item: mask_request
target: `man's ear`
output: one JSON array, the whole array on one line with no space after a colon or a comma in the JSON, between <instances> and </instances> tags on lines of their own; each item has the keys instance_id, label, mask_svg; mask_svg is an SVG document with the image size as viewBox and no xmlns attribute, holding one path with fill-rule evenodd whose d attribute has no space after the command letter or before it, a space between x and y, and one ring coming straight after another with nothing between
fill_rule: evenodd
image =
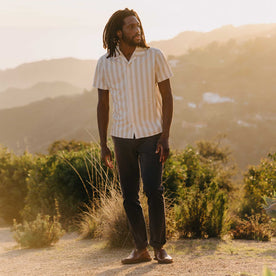
<instances>
[{"instance_id":1,"label":"man's ear","mask_svg":"<svg viewBox=\"0 0 276 276\"><path fill-rule=\"evenodd\" d=\"M122 37L122 31L120 30L118 30L116 34L117 34L118 38L121 39Z\"/></svg>"}]
</instances>

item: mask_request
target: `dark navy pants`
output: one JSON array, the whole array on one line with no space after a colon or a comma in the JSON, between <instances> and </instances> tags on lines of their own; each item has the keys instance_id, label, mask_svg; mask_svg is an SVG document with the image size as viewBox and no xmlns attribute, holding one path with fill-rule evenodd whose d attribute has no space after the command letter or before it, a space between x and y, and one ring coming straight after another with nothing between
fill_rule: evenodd
<instances>
[{"instance_id":1,"label":"dark navy pants","mask_svg":"<svg viewBox=\"0 0 276 276\"><path fill-rule=\"evenodd\" d=\"M140 175L141 175L143 183L143 190L148 198L148 203L150 234L150 245L156 248L160 248L166 243L165 232L165 218L163 192L163 188L161 183L162 173L162 164L159 160L159 154L155 154L158 138L159 140L161 133L153 136L137 139L135 138L131 139L112 137L114 143L116 158L119 170L120 181L124 202L124 206L137 249L144 249L148 244L145 221L139 199Z\"/></svg>"}]
</instances>

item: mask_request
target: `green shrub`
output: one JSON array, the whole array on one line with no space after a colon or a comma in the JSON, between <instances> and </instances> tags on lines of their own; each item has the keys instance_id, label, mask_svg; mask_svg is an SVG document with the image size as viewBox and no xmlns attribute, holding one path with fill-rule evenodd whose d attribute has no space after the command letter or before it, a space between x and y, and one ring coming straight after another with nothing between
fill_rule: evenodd
<instances>
[{"instance_id":1,"label":"green shrub","mask_svg":"<svg viewBox=\"0 0 276 276\"><path fill-rule=\"evenodd\" d=\"M58 212L58 214L52 218L48 215L44 215L38 214L35 220L30 222L24 221L23 224L17 224L16 220L15 218L12 230L14 232L13 236L17 243L21 245L21 247L30 248L39 248L49 246L55 243L63 236L64 232L59 221L60 216Z\"/></svg>"},{"instance_id":2,"label":"green shrub","mask_svg":"<svg viewBox=\"0 0 276 276\"><path fill-rule=\"evenodd\" d=\"M12 223L14 217L19 221L21 221L20 211L24 208L24 201L27 194L27 179L29 172L33 167L35 158L30 154L26 152L21 156L17 156L11 152L10 153L7 149L0 146L0 216L8 223Z\"/></svg>"},{"instance_id":3,"label":"green shrub","mask_svg":"<svg viewBox=\"0 0 276 276\"><path fill-rule=\"evenodd\" d=\"M55 197L60 204L61 222L64 227L69 227L80 212L84 209L84 205L99 198L101 191L108 190L107 182L112 181L112 179L117 177L115 172L101 166L100 155L100 150L98 145L92 144L89 150L82 150L77 152L71 151L58 152L53 155L40 156L37 160L35 166L30 172L28 179L28 192L26 198L26 204L22 213L25 220L33 220L38 213L53 215L55 207L54 202Z\"/></svg>"},{"instance_id":4,"label":"green shrub","mask_svg":"<svg viewBox=\"0 0 276 276\"><path fill-rule=\"evenodd\" d=\"M220 142L208 141L199 141L196 148L188 146L183 150L178 152L174 151L172 153L169 157L164 166L163 179L163 185L164 185L167 198L177 203L179 194L182 188L193 186L196 181L201 190L204 189L205 183L209 184L213 181L216 181L220 189L224 190L227 194L233 191L233 185L231 179L235 172L235 166L226 164L230 158L230 152L228 148L220 146Z\"/></svg>"},{"instance_id":5,"label":"green shrub","mask_svg":"<svg viewBox=\"0 0 276 276\"><path fill-rule=\"evenodd\" d=\"M197 184L182 190L179 202L175 206L175 212L176 228L179 232L181 237L187 238L218 237L221 235L224 229L224 223L226 207L226 198L221 190L219 190L218 186L214 181L203 190Z\"/></svg>"},{"instance_id":6,"label":"green shrub","mask_svg":"<svg viewBox=\"0 0 276 276\"><path fill-rule=\"evenodd\" d=\"M264 200L263 199L264 196L271 197L273 196L273 193L276 189L276 153L272 154L268 154L268 158L262 160L258 166L251 166L245 176L244 180L245 184L244 189L245 193L243 202L241 207L240 216L244 219L245 215L250 216L254 213L262 213Z\"/></svg>"},{"instance_id":7,"label":"green shrub","mask_svg":"<svg viewBox=\"0 0 276 276\"><path fill-rule=\"evenodd\" d=\"M272 229L267 216L263 214L254 214L250 216L245 215L245 218L242 219L238 217L233 218L231 227L230 234L233 238L238 239L256 240L261 241L267 241L271 240L272 234Z\"/></svg>"},{"instance_id":8,"label":"green shrub","mask_svg":"<svg viewBox=\"0 0 276 276\"><path fill-rule=\"evenodd\" d=\"M186 177L186 165L181 162L178 157L180 156L175 152L172 152L169 157L166 161L164 165L163 176L162 176L165 193L166 197L169 199L171 203L177 201L179 189L179 187L181 187L185 181Z\"/></svg>"},{"instance_id":9,"label":"green shrub","mask_svg":"<svg viewBox=\"0 0 276 276\"><path fill-rule=\"evenodd\" d=\"M54 142L48 147L48 149L49 155L53 155L56 154L61 151L65 151L69 152L74 151L80 151L85 149L89 149L91 145L89 143L81 141L69 140L71 141L63 140L58 140Z\"/></svg>"},{"instance_id":10,"label":"green shrub","mask_svg":"<svg viewBox=\"0 0 276 276\"><path fill-rule=\"evenodd\" d=\"M189 146L182 151L177 153L173 158L177 161L173 163L175 167L174 171L182 171L182 182L178 176L176 196L174 203L175 226L181 237L190 237L194 238L207 237L219 237L226 230L227 226L225 222L228 198L229 194L233 189L231 178L234 173L234 167L227 165L228 157L230 153L227 149L219 147L219 143L202 141L197 143L197 149Z\"/></svg>"},{"instance_id":11,"label":"green shrub","mask_svg":"<svg viewBox=\"0 0 276 276\"><path fill-rule=\"evenodd\" d=\"M273 197L269 198L265 196L264 195L263 199L265 203L263 206L268 216L270 216L272 218L276 219L276 193L275 191Z\"/></svg>"}]
</instances>

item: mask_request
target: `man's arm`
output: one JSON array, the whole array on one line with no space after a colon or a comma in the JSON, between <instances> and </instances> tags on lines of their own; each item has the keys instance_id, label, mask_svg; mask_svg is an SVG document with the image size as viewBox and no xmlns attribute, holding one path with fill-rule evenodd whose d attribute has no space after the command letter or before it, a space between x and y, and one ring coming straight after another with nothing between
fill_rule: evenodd
<instances>
[{"instance_id":1,"label":"man's arm","mask_svg":"<svg viewBox=\"0 0 276 276\"><path fill-rule=\"evenodd\" d=\"M109 120L109 90L106 90L98 89L98 96L97 115L98 127L100 139L101 153L101 157L104 162L108 167L113 168L111 153L108 147L107 146L107 132Z\"/></svg>"},{"instance_id":2,"label":"man's arm","mask_svg":"<svg viewBox=\"0 0 276 276\"><path fill-rule=\"evenodd\" d=\"M157 149L156 153L160 153L160 162L164 163L168 157L169 153L169 141L168 143L169 138L170 126L171 126L173 111L173 99L171 90L170 81L169 79L163 81L158 83L158 84L162 99L162 111L163 129L162 134L157 144Z\"/></svg>"}]
</instances>

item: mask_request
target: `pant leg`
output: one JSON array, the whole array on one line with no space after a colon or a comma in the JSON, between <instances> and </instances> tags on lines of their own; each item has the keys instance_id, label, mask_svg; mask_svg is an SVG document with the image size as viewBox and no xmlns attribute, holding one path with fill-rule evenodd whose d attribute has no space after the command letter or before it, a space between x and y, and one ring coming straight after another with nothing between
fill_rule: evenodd
<instances>
[{"instance_id":1,"label":"pant leg","mask_svg":"<svg viewBox=\"0 0 276 276\"><path fill-rule=\"evenodd\" d=\"M166 242L166 236L165 213L162 180L162 163L159 161L160 155L155 153L156 149L157 142L160 137L160 134L145 138L142 138L138 149L140 157L140 163L141 171L143 182L144 191L148 199L149 216L150 232L150 245L156 248L161 248Z\"/></svg>"},{"instance_id":2,"label":"pant leg","mask_svg":"<svg viewBox=\"0 0 276 276\"><path fill-rule=\"evenodd\" d=\"M119 171L120 183L123 196L123 202L129 223L131 231L133 235L135 243L137 249L143 249L148 245L146 229L145 221L142 209L140 203L139 198L140 174L138 158L138 154L136 150L136 139L127 139L115 137L112 137L114 143L116 158L118 166Z\"/></svg>"}]
</instances>

